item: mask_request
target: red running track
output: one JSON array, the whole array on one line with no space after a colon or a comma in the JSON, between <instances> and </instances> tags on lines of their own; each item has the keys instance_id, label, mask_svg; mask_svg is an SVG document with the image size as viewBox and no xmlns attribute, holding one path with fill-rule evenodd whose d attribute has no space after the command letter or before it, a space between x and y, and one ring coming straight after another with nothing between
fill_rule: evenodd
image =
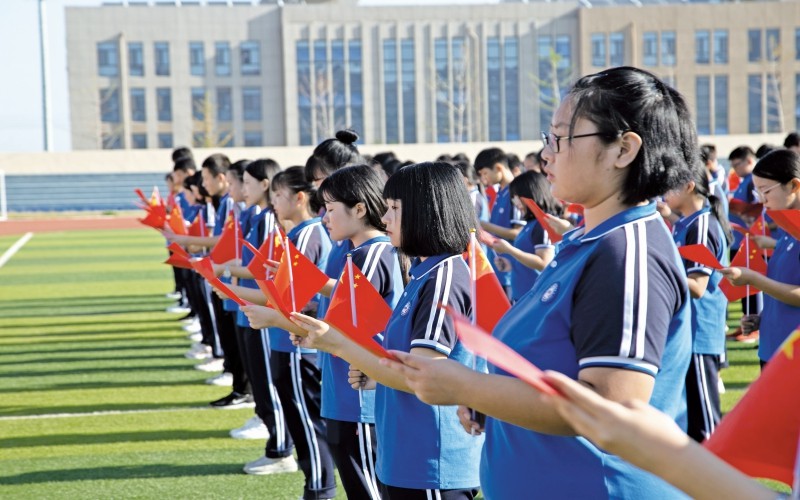
<instances>
[{"instance_id":1,"label":"red running track","mask_svg":"<svg viewBox=\"0 0 800 500\"><path fill-rule=\"evenodd\" d=\"M145 228L134 216L129 217L107 217L85 218L44 218L24 220L8 220L0 222L0 236L13 235L22 235L29 232L37 233L67 231L124 229Z\"/></svg>"}]
</instances>

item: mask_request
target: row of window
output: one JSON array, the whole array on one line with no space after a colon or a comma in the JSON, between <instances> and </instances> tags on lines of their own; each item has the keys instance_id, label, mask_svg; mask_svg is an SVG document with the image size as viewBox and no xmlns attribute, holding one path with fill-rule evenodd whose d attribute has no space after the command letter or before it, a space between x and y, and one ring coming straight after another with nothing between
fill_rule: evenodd
<instances>
[{"instance_id":1,"label":"row of window","mask_svg":"<svg viewBox=\"0 0 800 500\"><path fill-rule=\"evenodd\" d=\"M119 45L115 40L97 43L98 71L99 76L115 77L121 75ZM255 76L261 74L260 42L256 41L244 41L239 44L240 70L242 76ZM219 41L214 43L214 56L213 60L214 72L215 76L232 76L232 60L230 43L226 41ZM189 52L190 74L196 76L207 76L205 43L201 41L191 41L188 46ZM129 76L145 76L144 44L140 42L128 42L127 47ZM156 76L169 76L171 73L170 42L154 42L154 65L153 69Z\"/></svg>"},{"instance_id":2,"label":"row of window","mask_svg":"<svg viewBox=\"0 0 800 500\"><path fill-rule=\"evenodd\" d=\"M205 132L193 132L192 137L192 147L233 147L235 144L235 135L230 131L218 133L216 138L208 138ZM263 146L263 135L261 131L248 130L243 132L243 147L259 147ZM101 139L103 149L122 149L122 137L119 133L109 132L104 134ZM148 149L148 135L144 133L133 133L130 137L130 145L132 149ZM167 149L172 149L174 146L173 133L158 133L156 136L158 148Z\"/></svg>"}]
</instances>

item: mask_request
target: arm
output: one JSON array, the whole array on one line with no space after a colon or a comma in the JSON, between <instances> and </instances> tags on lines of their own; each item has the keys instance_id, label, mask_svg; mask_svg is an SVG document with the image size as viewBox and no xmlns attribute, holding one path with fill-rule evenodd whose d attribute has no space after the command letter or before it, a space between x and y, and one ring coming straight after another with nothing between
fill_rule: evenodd
<instances>
[{"instance_id":1,"label":"arm","mask_svg":"<svg viewBox=\"0 0 800 500\"><path fill-rule=\"evenodd\" d=\"M517 226L509 228L497 225L487 221L480 221L481 226L484 230L510 241L513 241L521 230L521 226Z\"/></svg>"},{"instance_id":2,"label":"arm","mask_svg":"<svg viewBox=\"0 0 800 500\"><path fill-rule=\"evenodd\" d=\"M687 277L687 281L689 288L690 294L692 298L701 298L706 291L709 280L709 275L702 273L695 272L689 274Z\"/></svg>"},{"instance_id":3,"label":"arm","mask_svg":"<svg viewBox=\"0 0 800 500\"><path fill-rule=\"evenodd\" d=\"M732 267L719 270L734 286L751 285L780 301L795 307L800 307L800 286L785 283L774 280L750 269L739 267Z\"/></svg>"},{"instance_id":4,"label":"arm","mask_svg":"<svg viewBox=\"0 0 800 500\"><path fill-rule=\"evenodd\" d=\"M293 334L305 334L305 331L288 319L279 311L270 307L257 305L240 306L241 311L246 315L252 328L256 329L267 328L279 328L287 331Z\"/></svg>"},{"instance_id":5,"label":"arm","mask_svg":"<svg viewBox=\"0 0 800 500\"><path fill-rule=\"evenodd\" d=\"M499 238L492 247L497 253L507 254L529 268L540 271L544 269L552 260L554 256L554 248L551 246L538 248L534 253L525 252L513 246L507 241Z\"/></svg>"}]
</instances>

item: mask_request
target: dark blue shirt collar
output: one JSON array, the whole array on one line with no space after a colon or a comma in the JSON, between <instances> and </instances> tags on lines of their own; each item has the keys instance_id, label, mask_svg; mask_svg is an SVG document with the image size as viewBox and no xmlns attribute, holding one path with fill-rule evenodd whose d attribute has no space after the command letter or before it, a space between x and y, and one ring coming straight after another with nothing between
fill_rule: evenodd
<instances>
[{"instance_id":1,"label":"dark blue shirt collar","mask_svg":"<svg viewBox=\"0 0 800 500\"><path fill-rule=\"evenodd\" d=\"M579 244L597 239L617 228L640 219L656 215L656 202L654 201L645 205L632 207L617 214L604 221L587 234L584 234L586 228L582 226L569 232L564 235L564 242L567 244Z\"/></svg>"},{"instance_id":2,"label":"dark blue shirt collar","mask_svg":"<svg viewBox=\"0 0 800 500\"><path fill-rule=\"evenodd\" d=\"M412 262L409 272L412 279L419 279L430 271L440 263L446 259L455 256L459 254L439 254L441 255L431 256L423 261L416 257Z\"/></svg>"},{"instance_id":3,"label":"dark blue shirt collar","mask_svg":"<svg viewBox=\"0 0 800 500\"><path fill-rule=\"evenodd\" d=\"M321 221L321 217L315 217L302 222L294 227L287 235L290 239L294 239L299 233L302 229L312 224L317 223Z\"/></svg>"},{"instance_id":4,"label":"dark blue shirt collar","mask_svg":"<svg viewBox=\"0 0 800 500\"><path fill-rule=\"evenodd\" d=\"M695 220L701 215L710 212L710 206L705 206L698 211L688 216L682 218L675 222L676 228L681 229L687 227Z\"/></svg>"},{"instance_id":5,"label":"dark blue shirt collar","mask_svg":"<svg viewBox=\"0 0 800 500\"><path fill-rule=\"evenodd\" d=\"M366 241L357 247L353 248L353 250L357 250L357 249L381 242L389 242L390 238L386 235L380 235Z\"/></svg>"}]
</instances>

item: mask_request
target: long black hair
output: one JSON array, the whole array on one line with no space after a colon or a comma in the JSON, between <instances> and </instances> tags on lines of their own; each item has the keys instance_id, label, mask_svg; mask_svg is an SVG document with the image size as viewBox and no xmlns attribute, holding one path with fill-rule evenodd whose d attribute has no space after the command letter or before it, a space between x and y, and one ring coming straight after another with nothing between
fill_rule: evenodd
<instances>
[{"instance_id":1,"label":"long black hair","mask_svg":"<svg viewBox=\"0 0 800 500\"><path fill-rule=\"evenodd\" d=\"M560 217L563 212L563 205L550 193L550 184L544 174L536 171L526 171L515 178L509 185L509 193L511 197L516 196L528 198L532 199L545 213L554 215ZM531 220L536 217L528 210L526 210L525 220Z\"/></svg>"},{"instance_id":2,"label":"long black hair","mask_svg":"<svg viewBox=\"0 0 800 500\"><path fill-rule=\"evenodd\" d=\"M302 192L306 193L308 197L310 210L312 214L317 214L322 207L316 195L316 189L311 183L306 180L305 171L304 167L294 166L276 174L273 178L271 183L270 190L272 192L282 188L286 188L294 194Z\"/></svg>"},{"instance_id":3,"label":"long black hair","mask_svg":"<svg viewBox=\"0 0 800 500\"><path fill-rule=\"evenodd\" d=\"M281 171L281 167L275 160L269 159L257 159L248 164L245 170L252 177L259 181L268 180L271 186L273 178ZM267 206L271 206L270 192L269 187L265 193L267 204Z\"/></svg>"},{"instance_id":4,"label":"long black hair","mask_svg":"<svg viewBox=\"0 0 800 500\"><path fill-rule=\"evenodd\" d=\"M711 193L708 178L707 171L703 165L697 165L692 171L692 180L695 184L694 193L708 200L711 210L711 214L716 218L722 229L729 246L733 241L733 237L729 221L721 200Z\"/></svg>"},{"instance_id":5,"label":"long black hair","mask_svg":"<svg viewBox=\"0 0 800 500\"><path fill-rule=\"evenodd\" d=\"M373 228L385 231L385 224L380 220L388 208L382 194L383 184L377 172L371 167L365 164L359 164L342 168L334 172L324 180L317 192L317 196L322 203L340 202L349 208L353 208L359 203L364 203L366 210L366 223Z\"/></svg>"}]
</instances>

